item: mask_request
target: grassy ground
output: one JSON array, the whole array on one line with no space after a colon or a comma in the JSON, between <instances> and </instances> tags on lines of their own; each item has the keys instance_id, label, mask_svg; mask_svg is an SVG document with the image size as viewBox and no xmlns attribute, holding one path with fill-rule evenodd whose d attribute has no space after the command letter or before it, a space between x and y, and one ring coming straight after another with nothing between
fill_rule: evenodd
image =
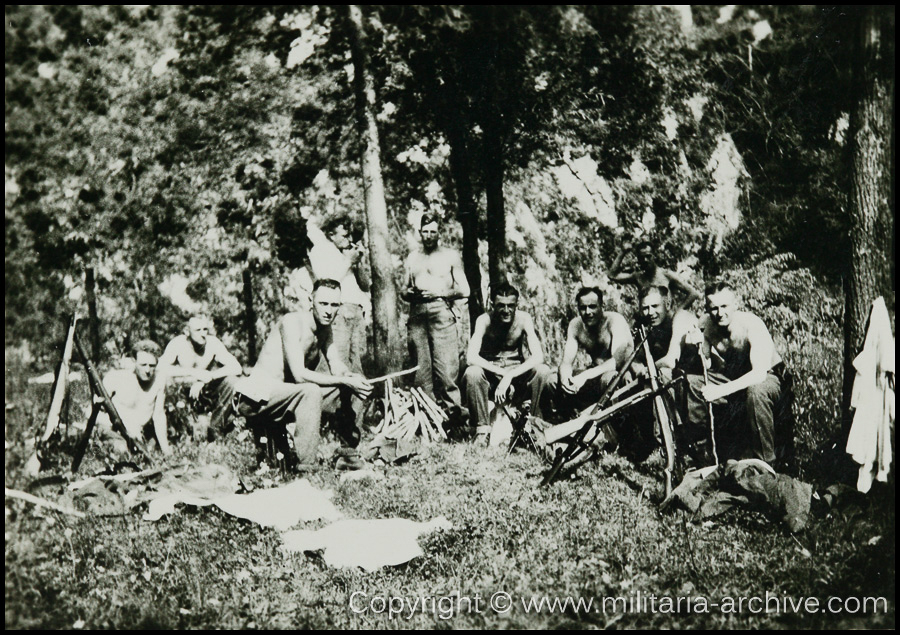
<instances>
[{"instance_id":1,"label":"grassy ground","mask_svg":"<svg viewBox=\"0 0 900 635\"><path fill-rule=\"evenodd\" d=\"M894 625L894 509L886 494L814 521L807 531L795 537L756 514L741 511L702 525L680 515L661 516L656 508L661 486L657 466L634 464L612 455L582 469L576 479L537 489L541 465L534 455L520 451L509 457L492 449L466 443L434 446L405 465L387 468L384 480L341 484L331 471L312 476L313 483L336 490L335 503L351 518L400 517L424 521L445 514L455 529L423 538L424 557L374 573L329 568L317 555L283 555L279 534L212 509L185 509L156 523L143 522L137 513L125 517L77 519L8 500L6 516L6 626L36 628L101 627L306 628L430 628L691 627L885 627ZM601 611L598 599L593 611L526 612L519 599L540 596L585 598L611 596L635 598L691 596L715 602L743 596L887 597L889 613L846 615L756 615L744 613L660 614ZM453 600L443 600L439 611L390 620L383 613L354 614L349 599L357 591L356 609L382 596L482 598L479 605L459 601L460 611L446 612ZM219 461L247 475L255 466L253 452L233 434L204 448L182 445L174 462ZM49 392L32 386L17 395L7 376L8 426ZM7 434L7 486L23 487L16 434ZM488 599L499 590L510 594L515 606L501 615L488 608ZM98 467L94 456L83 471Z\"/></svg>"},{"instance_id":2,"label":"grassy ground","mask_svg":"<svg viewBox=\"0 0 900 635\"><path fill-rule=\"evenodd\" d=\"M604 628L782 628L893 627L895 622L895 515L893 482L814 516L806 530L796 536L753 512L736 512L702 523L680 514L661 515L657 509L662 487L659 461L637 465L612 454L582 468L575 479L537 489L542 466L534 455L520 450L511 456L466 442L431 447L405 464L384 469L384 480L342 483L332 471L311 476L314 485L335 490L335 502L348 518L400 517L423 522L444 514L455 528L421 539L426 556L375 573L329 568L318 554L284 556L279 533L232 517L214 508L184 508L156 523L143 522L138 512L124 517L77 519L7 499L5 534L6 628L134 627L251 628ZM797 431L801 476L819 489L834 482L836 474L821 450L836 431L840 359L839 329L826 302L804 302L786 313L782 299L761 297L752 306L777 333L791 332L777 342L795 376ZM28 444L49 404L49 387L26 385L27 370L7 356L5 473L7 487L26 489L29 480L21 474ZM766 597L767 592L782 600L883 597L888 608L835 615L822 612L752 613L746 599L743 610L730 610L729 598ZM236 432L203 448L186 442L178 446L172 464L223 463L259 486L254 449ZM393 619L376 612L355 613L351 608L381 608L380 597L443 598L429 611ZM601 602L605 596L647 601L662 609L661 597L692 597L694 609L659 613L628 611ZM522 598L594 598L593 610L525 610ZM488 600L497 592L509 593L514 606L507 612L492 611ZM89 474L103 468L103 453L93 448L79 473ZM81 385L71 412L84 408L86 388ZM51 486L38 492L49 498L55 493ZM794 286L809 288L800 277Z\"/></svg>"}]
</instances>

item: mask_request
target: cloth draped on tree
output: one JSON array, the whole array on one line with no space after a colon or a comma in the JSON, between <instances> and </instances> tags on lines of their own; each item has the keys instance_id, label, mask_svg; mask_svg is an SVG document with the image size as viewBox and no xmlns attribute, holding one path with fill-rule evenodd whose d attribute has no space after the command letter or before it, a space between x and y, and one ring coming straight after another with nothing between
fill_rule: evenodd
<instances>
[{"instance_id":1,"label":"cloth draped on tree","mask_svg":"<svg viewBox=\"0 0 900 635\"><path fill-rule=\"evenodd\" d=\"M873 302L863 349L853 362L856 375L851 396L851 406L855 411L846 449L856 463L860 464L857 488L860 492L868 492L874 480L887 482L892 461L891 434L895 416L894 376L895 364L894 338L892 334L890 318L883 297L879 297Z\"/></svg>"}]
</instances>

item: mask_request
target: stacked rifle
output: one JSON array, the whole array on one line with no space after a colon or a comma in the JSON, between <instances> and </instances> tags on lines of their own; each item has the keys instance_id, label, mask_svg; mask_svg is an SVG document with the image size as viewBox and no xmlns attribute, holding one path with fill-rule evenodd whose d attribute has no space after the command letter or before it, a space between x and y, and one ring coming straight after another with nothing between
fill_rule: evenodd
<instances>
[{"instance_id":1,"label":"stacked rifle","mask_svg":"<svg viewBox=\"0 0 900 635\"><path fill-rule=\"evenodd\" d=\"M386 390L384 419L374 430L377 438L404 440L412 440L418 435L425 444L448 439L443 425L449 418L443 411L424 391L416 387L406 389L395 387L388 383Z\"/></svg>"}]
</instances>

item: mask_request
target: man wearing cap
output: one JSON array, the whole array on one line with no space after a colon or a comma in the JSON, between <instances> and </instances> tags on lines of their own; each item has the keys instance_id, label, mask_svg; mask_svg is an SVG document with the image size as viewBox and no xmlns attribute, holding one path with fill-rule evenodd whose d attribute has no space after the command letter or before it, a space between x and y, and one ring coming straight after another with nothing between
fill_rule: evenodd
<instances>
[{"instance_id":1,"label":"man wearing cap","mask_svg":"<svg viewBox=\"0 0 900 635\"><path fill-rule=\"evenodd\" d=\"M454 423L459 424L463 417L460 391L457 382L459 372L460 354L458 323L461 317L455 301L468 297L470 292L459 253L439 244L440 220L435 213L425 213L420 224L421 251L411 253L406 261L407 282L401 297L410 303L408 334L412 363L418 365L414 380L415 384L437 400Z\"/></svg>"}]
</instances>

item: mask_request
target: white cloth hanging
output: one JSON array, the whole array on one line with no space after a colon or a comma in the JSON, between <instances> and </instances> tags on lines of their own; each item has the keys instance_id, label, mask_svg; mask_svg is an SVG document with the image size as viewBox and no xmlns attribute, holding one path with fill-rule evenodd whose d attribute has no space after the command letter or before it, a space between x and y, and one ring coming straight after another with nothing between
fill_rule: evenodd
<instances>
[{"instance_id":1,"label":"white cloth hanging","mask_svg":"<svg viewBox=\"0 0 900 635\"><path fill-rule=\"evenodd\" d=\"M846 450L860 467L857 488L862 493L868 492L874 479L886 483L892 462L891 431L895 416L895 400L893 384L895 365L894 339L892 334L890 318L883 298L879 297L873 302L863 350L852 362L856 372L850 404L855 410Z\"/></svg>"}]
</instances>

